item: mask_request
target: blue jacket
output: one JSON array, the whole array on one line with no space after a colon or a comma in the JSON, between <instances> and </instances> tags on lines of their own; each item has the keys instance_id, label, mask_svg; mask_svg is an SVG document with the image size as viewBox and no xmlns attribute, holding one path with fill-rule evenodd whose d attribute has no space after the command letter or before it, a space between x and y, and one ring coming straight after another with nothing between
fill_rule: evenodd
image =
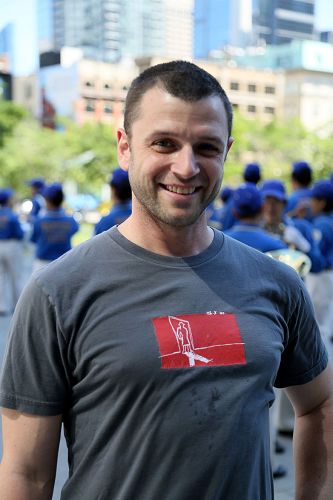
<instances>
[{"instance_id":1,"label":"blue jacket","mask_svg":"<svg viewBox=\"0 0 333 500\"><path fill-rule=\"evenodd\" d=\"M120 203L114 204L110 212L105 216L101 218L99 222L95 226L95 235L99 234L107 230L116 225L118 225L128 218L131 214L132 209L132 205L131 201L124 203Z\"/></svg>"},{"instance_id":2,"label":"blue jacket","mask_svg":"<svg viewBox=\"0 0 333 500\"><path fill-rule=\"evenodd\" d=\"M63 209L59 209L57 210L49 210L41 217L35 219L33 226L33 231L31 237L31 241L36 243L36 257L43 260L54 260L62 255L66 252L71 249L71 237L79 230L79 225L72 216L67 215Z\"/></svg>"},{"instance_id":3,"label":"blue jacket","mask_svg":"<svg viewBox=\"0 0 333 500\"><path fill-rule=\"evenodd\" d=\"M309 220L294 218L292 219L286 218L286 222L295 226L300 232L303 236L310 244L310 249L307 254L311 261L311 272L316 273L321 271L327 267L327 264L325 256L322 253L319 245L314 236L315 233L313 224L308 221Z\"/></svg>"},{"instance_id":4,"label":"blue jacket","mask_svg":"<svg viewBox=\"0 0 333 500\"><path fill-rule=\"evenodd\" d=\"M298 205L301 200L303 200L310 199L311 195L311 189L309 188L301 188L292 192L289 197L287 203L286 207L286 211L287 213L294 210Z\"/></svg>"},{"instance_id":5,"label":"blue jacket","mask_svg":"<svg viewBox=\"0 0 333 500\"><path fill-rule=\"evenodd\" d=\"M11 208L7 207L0 207L0 240L8 240L12 239L21 240L23 239L24 233L22 227L16 214L12 210Z\"/></svg>"},{"instance_id":6,"label":"blue jacket","mask_svg":"<svg viewBox=\"0 0 333 500\"><path fill-rule=\"evenodd\" d=\"M325 259L325 269L333 269L333 221L329 214L320 214L313 218L312 223L318 237L318 242L320 250L322 254Z\"/></svg>"},{"instance_id":7,"label":"blue jacket","mask_svg":"<svg viewBox=\"0 0 333 500\"><path fill-rule=\"evenodd\" d=\"M265 252L287 248L287 246L281 239L270 234L261 228L259 225L251 223L240 222L235 224L232 228L223 232L227 235L247 245L260 251Z\"/></svg>"}]
</instances>

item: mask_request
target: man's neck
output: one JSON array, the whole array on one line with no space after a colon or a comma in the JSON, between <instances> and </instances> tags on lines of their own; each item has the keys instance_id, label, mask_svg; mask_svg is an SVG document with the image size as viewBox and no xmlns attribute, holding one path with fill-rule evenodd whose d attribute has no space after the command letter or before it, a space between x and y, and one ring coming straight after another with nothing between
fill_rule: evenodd
<instances>
[{"instance_id":1,"label":"man's neck","mask_svg":"<svg viewBox=\"0 0 333 500\"><path fill-rule=\"evenodd\" d=\"M162 255L180 257L186 257L196 255L205 250L211 243L214 237L214 231L207 225L204 215L202 221L198 221L193 225L185 227L176 227L167 225L156 221L147 223L141 220L139 225L132 215L118 227L120 233L133 243L152 252Z\"/></svg>"}]
</instances>

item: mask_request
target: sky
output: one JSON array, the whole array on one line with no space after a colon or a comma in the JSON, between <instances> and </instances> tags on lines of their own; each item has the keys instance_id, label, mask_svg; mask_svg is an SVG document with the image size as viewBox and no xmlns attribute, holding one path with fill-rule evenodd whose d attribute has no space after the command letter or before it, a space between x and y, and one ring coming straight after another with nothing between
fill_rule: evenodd
<instances>
[{"instance_id":1,"label":"sky","mask_svg":"<svg viewBox=\"0 0 333 500\"><path fill-rule=\"evenodd\" d=\"M37 66L37 14L37 0L0 0L0 29L9 22L15 20L15 25L14 46L15 58L12 69L13 73L17 75L24 75L31 74ZM333 30L333 0L316 0L316 27L322 31L329 30ZM50 0L38 0L46 4ZM20 51L18 47L25 47Z\"/></svg>"}]
</instances>

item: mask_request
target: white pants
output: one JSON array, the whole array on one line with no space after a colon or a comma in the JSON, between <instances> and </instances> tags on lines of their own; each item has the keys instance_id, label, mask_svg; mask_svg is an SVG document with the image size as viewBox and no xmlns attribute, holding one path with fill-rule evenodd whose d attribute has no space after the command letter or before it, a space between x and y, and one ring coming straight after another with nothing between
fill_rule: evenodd
<instances>
[{"instance_id":1,"label":"white pants","mask_svg":"<svg viewBox=\"0 0 333 500\"><path fill-rule=\"evenodd\" d=\"M276 417L277 419L276 424L278 431L286 431L288 432L293 431L294 425L294 421L295 417L294 414L294 410L291 403L283 389L278 389L277 391L276 406L277 404L276 411Z\"/></svg>"},{"instance_id":2,"label":"white pants","mask_svg":"<svg viewBox=\"0 0 333 500\"><path fill-rule=\"evenodd\" d=\"M0 313L11 313L15 307L21 291L20 281L22 268L21 269L22 257L22 245L20 241L14 240L0 240Z\"/></svg>"},{"instance_id":3,"label":"white pants","mask_svg":"<svg viewBox=\"0 0 333 500\"><path fill-rule=\"evenodd\" d=\"M308 290L314 306L316 319L318 323L323 339L327 343L333 334L333 270L326 270L319 273L310 273L306 276L305 281Z\"/></svg>"}]
</instances>

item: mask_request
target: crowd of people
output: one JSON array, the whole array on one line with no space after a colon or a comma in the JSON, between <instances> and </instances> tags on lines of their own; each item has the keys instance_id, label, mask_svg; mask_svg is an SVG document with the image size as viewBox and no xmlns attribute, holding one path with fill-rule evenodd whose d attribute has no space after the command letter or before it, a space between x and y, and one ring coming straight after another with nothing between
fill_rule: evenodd
<instances>
[{"instance_id":1,"label":"crowd of people","mask_svg":"<svg viewBox=\"0 0 333 500\"><path fill-rule=\"evenodd\" d=\"M333 183L328 179L312 183L311 166L299 161L293 167L294 193L288 197L283 183L276 179L261 180L259 164L246 165L242 186L222 191L223 207L213 206L221 187L225 161L232 144L232 104L217 79L199 67L186 61L172 61L145 69L132 83L126 96L124 126L117 131L118 159L121 170L128 171L132 195L130 214L120 223L104 218L91 239L54 260L55 254L35 253L45 265L34 274L21 295L12 320L0 384L4 451L0 471L0 489L5 500L52 497L60 434L63 424L68 448L69 475L63 487L61 499L119 498L273 499L274 491L270 452L270 410L278 388L286 391L294 409L295 498L329 499L333 488L333 395L332 372L325 343L332 334L332 223ZM32 215L32 238L38 248L43 220L50 235L53 219L60 210L63 198L58 184L41 188L47 205ZM293 251L304 257L298 274L263 253ZM69 238L78 227L65 219ZM316 304L317 288L325 297ZM309 274L303 272L309 261ZM314 310L306 286L313 298Z\"/></svg>"},{"instance_id":2,"label":"crowd of people","mask_svg":"<svg viewBox=\"0 0 333 500\"><path fill-rule=\"evenodd\" d=\"M72 248L72 238L79 229L79 224L74 216L64 209L65 196L62 185L58 182L47 184L43 178L37 177L26 181L31 189L31 207L27 216L22 216L15 210L14 201L14 190L7 188L0 188L0 315L8 315L13 312L23 286L22 274L29 275L29 273L39 269L63 255ZM131 214L131 189L128 178L128 173L120 168L114 168L109 181L112 206L109 213L102 216L93 228L92 235L96 235L124 221ZM23 259L25 267L30 268L23 273Z\"/></svg>"},{"instance_id":3,"label":"crowd of people","mask_svg":"<svg viewBox=\"0 0 333 500\"><path fill-rule=\"evenodd\" d=\"M290 178L292 189L288 195L284 182L276 179L262 179L262 167L257 163L250 163L245 166L243 173L244 183L233 189L227 186L222 189L220 196L221 207L212 206L209 214L210 224L232 237L262 252L272 252L290 248L290 252L278 252L274 254L281 260L291 264L303 277L310 294L323 337L326 341L333 341L333 262L333 176L313 182L313 169L309 163L303 160L294 162L291 167Z\"/></svg>"},{"instance_id":4,"label":"crowd of people","mask_svg":"<svg viewBox=\"0 0 333 500\"><path fill-rule=\"evenodd\" d=\"M14 191L10 189L0 189L0 277L1 281L0 306L0 315L8 315L12 314L24 284L23 275L36 270L42 268L68 251L72 246L71 241L72 237L79 229L79 225L73 216L67 213L63 208L64 194L62 185L57 182L46 184L42 178L34 178L26 182L31 188L31 209L26 219L21 218L15 211L14 204ZM24 267L29 268L27 273Z\"/></svg>"}]
</instances>

